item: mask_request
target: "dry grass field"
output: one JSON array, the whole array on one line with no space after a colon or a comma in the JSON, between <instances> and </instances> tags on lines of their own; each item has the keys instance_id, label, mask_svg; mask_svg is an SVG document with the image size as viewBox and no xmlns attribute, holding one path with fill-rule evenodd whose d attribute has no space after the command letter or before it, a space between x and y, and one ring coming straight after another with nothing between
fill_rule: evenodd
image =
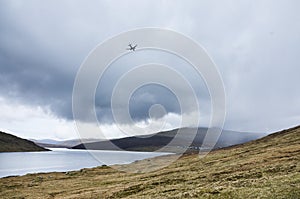
<instances>
[{"instance_id":1,"label":"dry grass field","mask_svg":"<svg viewBox=\"0 0 300 199\"><path fill-rule=\"evenodd\" d=\"M123 172L104 166L96 168L64 173L31 174L19 177L9 177L0 179L0 198L300 198L300 126L273 134L261 139L236 146L214 151L208 154L205 158L201 158L196 154L184 155L178 160L167 167L154 172L146 173L129 173ZM165 161L166 157L158 157L133 163L132 165L142 169L158 164L161 161ZM121 168L127 165L120 165Z\"/></svg>"}]
</instances>

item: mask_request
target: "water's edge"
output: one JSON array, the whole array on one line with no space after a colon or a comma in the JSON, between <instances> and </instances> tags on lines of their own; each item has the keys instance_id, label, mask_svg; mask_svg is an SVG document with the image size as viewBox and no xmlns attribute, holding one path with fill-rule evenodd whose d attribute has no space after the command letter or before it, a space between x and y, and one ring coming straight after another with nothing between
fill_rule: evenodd
<instances>
[{"instance_id":1,"label":"water's edge","mask_svg":"<svg viewBox=\"0 0 300 199\"><path fill-rule=\"evenodd\" d=\"M173 154L171 153L143 152L114 151L94 150L91 151L87 150L78 150L62 148L48 148L52 151L38 152L8 152L0 153L0 178L8 177L13 176L20 176L28 174L44 173L55 172L61 172L78 171L85 168L92 168L102 166L104 165L129 164L135 161L151 158L159 156Z\"/></svg>"}]
</instances>

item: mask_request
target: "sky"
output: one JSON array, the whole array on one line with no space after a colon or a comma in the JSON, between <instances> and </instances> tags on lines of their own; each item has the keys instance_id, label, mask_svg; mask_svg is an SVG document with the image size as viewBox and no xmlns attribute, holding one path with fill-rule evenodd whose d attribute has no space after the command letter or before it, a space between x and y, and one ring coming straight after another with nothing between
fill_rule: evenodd
<instances>
[{"instance_id":1,"label":"sky","mask_svg":"<svg viewBox=\"0 0 300 199\"><path fill-rule=\"evenodd\" d=\"M0 129L21 137L40 139L48 138L64 140L78 137L72 113L72 94L75 77L81 65L91 51L99 44L113 36L132 29L147 27L157 27L177 31L193 39L203 46L216 65L224 82L226 97L226 115L224 128L239 131L270 133L282 129L298 125L300 121L300 63L299 59L300 45L300 16L299 11L300 2L296 0L276 1L269 0L221 1L186 0L188 1L164 0L126 0L122 1L110 0L105 1L63 0L58 1L48 0L0 0ZM187 63L167 53L149 50L138 52L132 56L125 57L112 64L110 70L99 85L96 94L96 107L99 126L84 120L80 121L91 129L100 127L109 138L125 136L118 128L121 124L113 121L109 94L114 85L112 79L120 77L123 73L124 68L129 68L134 63L147 63L153 61L170 65L175 68L188 68ZM149 85L140 88L134 93L129 104L130 113L137 126L144 126L151 122L158 125L162 119L167 122L162 130L180 127L182 113L193 120L193 112L181 113L176 96L169 89L155 85ZM187 76L195 87L200 106L201 126L207 126L211 115L210 98L204 82L187 70ZM149 121L149 110L153 104L162 104L165 112Z\"/></svg>"}]
</instances>

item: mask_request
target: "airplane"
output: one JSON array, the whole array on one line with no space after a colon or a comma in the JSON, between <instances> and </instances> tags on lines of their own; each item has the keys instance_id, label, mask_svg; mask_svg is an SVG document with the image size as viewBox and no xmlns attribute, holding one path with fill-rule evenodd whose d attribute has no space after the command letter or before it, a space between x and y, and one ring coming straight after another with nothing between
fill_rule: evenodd
<instances>
[{"instance_id":1,"label":"airplane","mask_svg":"<svg viewBox=\"0 0 300 199\"><path fill-rule=\"evenodd\" d=\"M127 45L130 47L126 49L128 50L135 51L135 50L137 46L138 45L132 46L132 44Z\"/></svg>"}]
</instances>

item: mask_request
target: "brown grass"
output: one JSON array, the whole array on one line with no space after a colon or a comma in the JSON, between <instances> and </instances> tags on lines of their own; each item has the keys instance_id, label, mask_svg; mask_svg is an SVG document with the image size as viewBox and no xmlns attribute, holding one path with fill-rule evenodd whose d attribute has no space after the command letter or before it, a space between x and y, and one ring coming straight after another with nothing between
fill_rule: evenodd
<instances>
[{"instance_id":1,"label":"brown grass","mask_svg":"<svg viewBox=\"0 0 300 199\"><path fill-rule=\"evenodd\" d=\"M219 150L212 152L205 157L200 159L197 154L185 155L178 160L167 167L151 173L139 173L133 174L118 171L106 166L90 169L83 169L78 171L63 173L32 174L19 177L0 178L0 198L300 198L300 127L299 127L271 135L259 140L237 146ZM166 160L166 157L152 158L154 159L136 162L131 165L138 169L142 170ZM120 170L128 165L119 165Z\"/></svg>"}]
</instances>

